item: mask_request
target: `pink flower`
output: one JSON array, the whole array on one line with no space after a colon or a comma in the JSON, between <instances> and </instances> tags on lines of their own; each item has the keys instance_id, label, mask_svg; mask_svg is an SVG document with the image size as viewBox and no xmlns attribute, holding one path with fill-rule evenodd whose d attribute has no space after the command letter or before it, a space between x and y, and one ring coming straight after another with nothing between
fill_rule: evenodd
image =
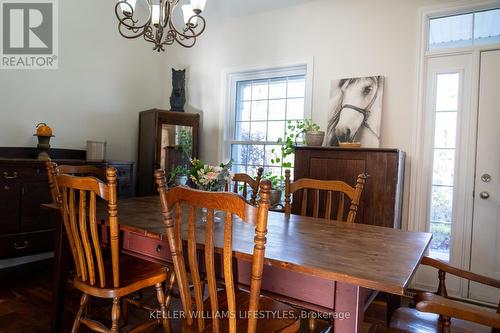
<instances>
[{"instance_id":1,"label":"pink flower","mask_svg":"<svg viewBox=\"0 0 500 333\"><path fill-rule=\"evenodd\" d=\"M206 175L209 180L213 180L217 179L218 175L218 173L211 171L206 174Z\"/></svg>"}]
</instances>

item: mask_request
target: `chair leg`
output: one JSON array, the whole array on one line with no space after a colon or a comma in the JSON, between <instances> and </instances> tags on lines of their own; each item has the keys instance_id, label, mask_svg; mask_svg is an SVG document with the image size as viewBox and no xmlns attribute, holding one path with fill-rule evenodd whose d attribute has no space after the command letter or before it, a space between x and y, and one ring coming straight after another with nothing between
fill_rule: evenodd
<instances>
[{"instance_id":1,"label":"chair leg","mask_svg":"<svg viewBox=\"0 0 500 333\"><path fill-rule=\"evenodd\" d=\"M451 318L446 316L442 316L442 322L441 320L442 328L442 333L450 333L451 331Z\"/></svg>"},{"instance_id":2,"label":"chair leg","mask_svg":"<svg viewBox=\"0 0 500 333\"><path fill-rule=\"evenodd\" d=\"M309 331L314 332L316 329L317 324L316 320L317 319L312 316L310 316L308 320L308 325Z\"/></svg>"},{"instance_id":3,"label":"chair leg","mask_svg":"<svg viewBox=\"0 0 500 333\"><path fill-rule=\"evenodd\" d=\"M173 298L172 292L173 294L173 288L176 281L176 277L174 273L172 272L168 281L165 292L166 296L165 305L166 309L169 309Z\"/></svg>"},{"instance_id":4,"label":"chair leg","mask_svg":"<svg viewBox=\"0 0 500 333\"><path fill-rule=\"evenodd\" d=\"M119 297L115 297L114 299L113 297L112 314L112 323L111 332L114 333L118 333L119 331L120 310L120 299Z\"/></svg>"},{"instance_id":5,"label":"chair leg","mask_svg":"<svg viewBox=\"0 0 500 333\"><path fill-rule=\"evenodd\" d=\"M129 301L126 299L124 299L122 305L122 315L123 321L125 325L128 325L128 319L129 305Z\"/></svg>"},{"instance_id":6,"label":"chair leg","mask_svg":"<svg viewBox=\"0 0 500 333\"><path fill-rule=\"evenodd\" d=\"M162 318L160 319L162 324L163 330L166 333L170 333L170 323L167 317L166 309L165 304L165 295L163 290L162 283L159 283L155 285L157 297L157 300L160 306L161 314Z\"/></svg>"},{"instance_id":7,"label":"chair leg","mask_svg":"<svg viewBox=\"0 0 500 333\"><path fill-rule=\"evenodd\" d=\"M89 295L85 293L83 293L81 298L79 310L78 311L72 327L71 333L76 333L80 330L79 329L81 322L82 316L84 312L87 305L89 299Z\"/></svg>"}]
</instances>

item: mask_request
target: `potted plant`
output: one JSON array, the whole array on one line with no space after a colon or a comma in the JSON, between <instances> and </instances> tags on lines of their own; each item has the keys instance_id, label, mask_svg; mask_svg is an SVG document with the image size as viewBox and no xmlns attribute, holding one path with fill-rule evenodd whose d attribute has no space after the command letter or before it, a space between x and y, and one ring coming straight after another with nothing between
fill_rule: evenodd
<instances>
[{"instance_id":1,"label":"potted plant","mask_svg":"<svg viewBox=\"0 0 500 333\"><path fill-rule=\"evenodd\" d=\"M280 204L282 196L282 186L283 176L281 176L273 175L272 172L268 172L264 175L263 179L266 179L270 181L272 186L271 185L270 196L270 205L271 207L275 207L279 204Z\"/></svg>"},{"instance_id":2,"label":"potted plant","mask_svg":"<svg viewBox=\"0 0 500 333\"><path fill-rule=\"evenodd\" d=\"M169 183L178 186L182 186L187 184L188 178L188 171L189 171L186 166L182 166L178 165L169 172Z\"/></svg>"},{"instance_id":3,"label":"potted plant","mask_svg":"<svg viewBox=\"0 0 500 333\"><path fill-rule=\"evenodd\" d=\"M311 146L321 146L323 143L325 135L325 131L320 131L320 126L312 121L311 119L306 119L297 125L304 133L304 141L306 145Z\"/></svg>"}]
</instances>

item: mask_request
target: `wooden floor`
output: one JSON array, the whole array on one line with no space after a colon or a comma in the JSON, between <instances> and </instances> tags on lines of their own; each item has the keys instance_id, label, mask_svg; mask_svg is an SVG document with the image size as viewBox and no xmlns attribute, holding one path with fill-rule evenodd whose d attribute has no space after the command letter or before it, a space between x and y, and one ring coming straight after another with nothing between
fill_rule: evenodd
<instances>
[{"instance_id":1,"label":"wooden floor","mask_svg":"<svg viewBox=\"0 0 500 333\"><path fill-rule=\"evenodd\" d=\"M0 333L45 333L50 332L50 323L52 271L52 263L49 259L41 262L0 270ZM365 316L364 332L381 333L385 332L386 318L386 306L384 301L376 299L369 308ZM65 302L64 325L64 332L69 332L78 306L81 294L73 288L69 288ZM111 304L107 301L92 299L90 313L96 313L97 319L108 325L111 311ZM130 324L132 325L146 319L148 314L139 310L131 309ZM155 301L153 290L143 292L143 297L150 300L153 305ZM303 321L301 332L309 332L306 321ZM180 307L180 302L176 299L172 305L174 309ZM172 322L173 332L177 332L178 322ZM318 322L318 333L327 323ZM160 328L151 330L151 332L162 332ZM82 328L81 332L90 332L89 330Z\"/></svg>"}]
</instances>

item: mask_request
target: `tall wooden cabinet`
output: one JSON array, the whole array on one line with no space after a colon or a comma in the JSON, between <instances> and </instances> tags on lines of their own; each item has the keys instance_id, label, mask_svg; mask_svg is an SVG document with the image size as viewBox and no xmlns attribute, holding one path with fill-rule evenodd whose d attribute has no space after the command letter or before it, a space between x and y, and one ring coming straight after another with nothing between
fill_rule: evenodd
<instances>
[{"instance_id":1,"label":"tall wooden cabinet","mask_svg":"<svg viewBox=\"0 0 500 333\"><path fill-rule=\"evenodd\" d=\"M137 196L147 196L157 194L154 179L154 171L160 168L165 169L168 174L173 165L180 160L179 156L179 152L181 145L179 141L187 137L183 134L189 134L191 142L191 158L198 158L198 144L199 136L200 114L196 113L176 112L156 109L140 112L139 125L139 150L137 174Z\"/></svg>"},{"instance_id":2,"label":"tall wooden cabinet","mask_svg":"<svg viewBox=\"0 0 500 333\"><path fill-rule=\"evenodd\" d=\"M328 180L342 180L354 186L357 174L366 173L370 176L365 185L356 219L356 223L360 223L397 228L401 228L401 221L404 171L405 153L397 149L383 149L361 148L352 149L333 147L317 147L297 146L295 153L295 160L294 179L309 178Z\"/></svg>"},{"instance_id":3,"label":"tall wooden cabinet","mask_svg":"<svg viewBox=\"0 0 500 333\"><path fill-rule=\"evenodd\" d=\"M51 199L45 162L36 159L38 152L35 148L0 148L0 260L4 259L24 256L53 251L54 246L53 237L53 223L47 211L41 209L40 205L44 203L52 203ZM121 161L85 161L86 152L81 150L50 149L49 153L55 162L62 164L78 165L83 164L91 164L101 167L113 166L117 168L118 194L121 198L133 196L133 163Z\"/></svg>"}]
</instances>

